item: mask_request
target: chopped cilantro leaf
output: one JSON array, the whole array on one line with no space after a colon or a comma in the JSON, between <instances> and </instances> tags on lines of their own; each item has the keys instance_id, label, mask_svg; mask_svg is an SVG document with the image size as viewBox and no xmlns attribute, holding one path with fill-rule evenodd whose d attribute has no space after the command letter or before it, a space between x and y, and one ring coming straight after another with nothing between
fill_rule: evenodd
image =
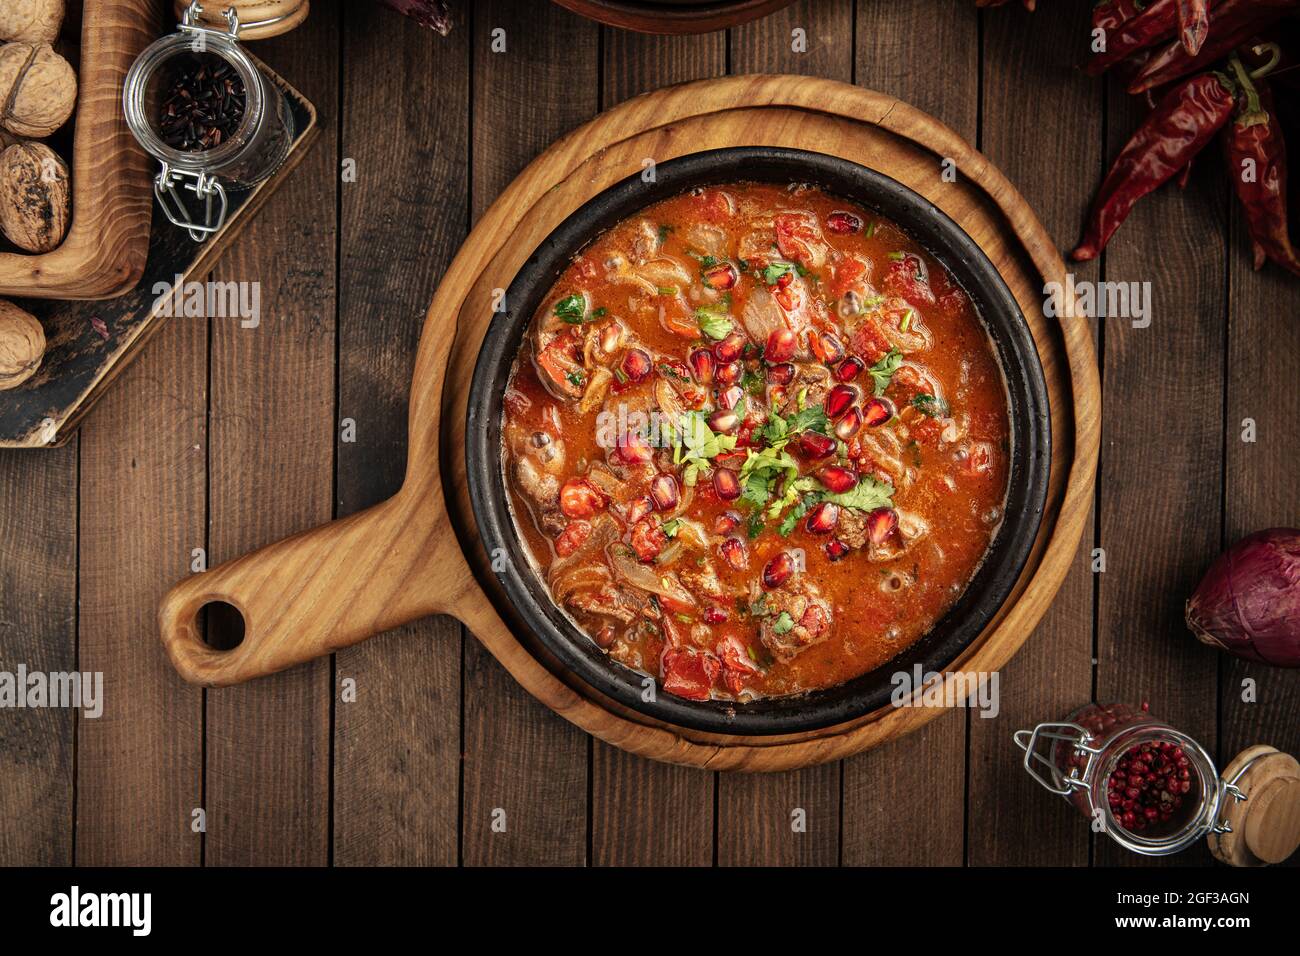
<instances>
[{"instance_id":1,"label":"chopped cilantro leaf","mask_svg":"<svg viewBox=\"0 0 1300 956\"><path fill-rule=\"evenodd\" d=\"M661 528L662 532L669 538L675 537L680 527L681 523L681 519L672 519L662 523Z\"/></svg>"},{"instance_id":2,"label":"chopped cilantro leaf","mask_svg":"<svg viewBox=\"0 0 1300 956\"><path fill-rule=\"evenodd\" d=\"M742 376L740 383L743 390L748 393L757 396L763 395L765 387L765 378L759 373L752 370L746 369Z\"/></svg>"},{"instance_id":3,"label":"chopped cilantro leaf","mask_svg":"<svg viewBox=\"0 0 1300 956\"><path fill-rule=\"evenodd\" d=\"M810 430L826 434L829 427L829 421L822 406L818 405L801 409L787 419L773 412L758 433L769 445L782 446L803 431Z\"/></svg>"},{"instance_id":4,"label":"chopped cilantro leaf","mask_svg":"<svg viewBox=\"0 0 1300 956\"><path fill-rule=\"evenodd\" d=\"M893 507L892 496L894 489L889 483L879 481L868 476L862 476L855 487L843 493L829 493L824 496L824 500L830 501L842 506L865 512L870 512L882 507Z\"/></svg>"},{"instance_id":5,"label":"chopped cilantro leaf","mask_svg":"<svg viewBox=\"0 0 1300 956\"><path fill-rule=\"evenodd\" d=\"M911 404L924 415L931 417L946 417L949 412L949 406L943 399L934 395L923 393L913 397Z\"/></svg>"},{"instance_id":6,"label":"chopped cilantro leaf","mask_svg":"<svg viewBox=\"0 0 1300 956\"><path fill-rule=\"evenodd\" d=\"M695 310L695 317L703 334L709 338L718 341L726 337L734 328L730 318L725 312L715 308L700 307Z\"/></svg>"},{"instance_id":7,"label":"chopped cilantro leaf","mask_svg":"<svg viewBox=\"0 0 1300 956\"><path fill-rule=\"evenodd\" d=\"M559 300L554 307L554 314L563 321L570 324L581 324L585 319L586 301L584 295L572 294Z\"/></svg>"},{"instance_id":8,"label":"chopped cilantro leaf","mask_svg":"<svg viewBox=\"0 0 1300 956\"><path fill-rule=\"evenodd\" d=\"M782 496L769 506L766 513L766 517L773 520L780 516L783 511L797 502L801 494L812 489L814 482L813 478L791 478L786 481Z\"/></svg>"},{"instance_id":9,"label":"chopped cilantro leaf","mask_svg":"<svg viewBox=\"0 0 1300 956\"><path fill-rule=\"evenodd\" d=\"M774 262L765 267L760 274L767 285L773 285L777 283L780 278L788 273L795 268L794 265L788 262Z\"/></svg>"},{"instance_id":10,"label":"chopped cilantro leaf","mask_svg":"<svg viewBox=\"0 0 1300 956\"><path fill-rule=\"evenodd\" d=\"M703 415L700 411L690 411L680 416L679 427L673 437L674 451L674 463L687 465L682 476L686 485L693 486L701 469L707 465L708 461L724 451L729 451L735 447L736 441L735 436L713 434Z\"/></svg>"},{"instance_id":11,"label":"chopped cilantro leaf","mask_svg":"<svg viewBox=\"0 0 1300 956\"><path fill-rule=\"evenodd\" d=\"M773 632L778 635L788 633L796 624L790 614L786 611L782 611L777 617L772 626Z\"/></svg>"},{"instance_id":12,"label":"chopped cilantro leaf","mask_svg":"<svg viewBox=\"0 0 1300 956\"><path fill-rule=\"evenodd\" d=\"M902 355L896 348L892 348L883 358L870 368L869 372L874 382L874 393L878 396L882 395L890 383L893 376L900 366L902 361Z\"/></svg>"},{"instance_id":13,"label":"chopped cilantro leaf","mask_svg":"<svg viewBox=\"0 0 1300 956\"><path fill-rule=\"evenodd\" d=\"M766 505L771 496L770 481L767 475L762 472L755 472L747 476L742 483L742 500L756 508L761 508Z\"/></svg>"}]
</instances>

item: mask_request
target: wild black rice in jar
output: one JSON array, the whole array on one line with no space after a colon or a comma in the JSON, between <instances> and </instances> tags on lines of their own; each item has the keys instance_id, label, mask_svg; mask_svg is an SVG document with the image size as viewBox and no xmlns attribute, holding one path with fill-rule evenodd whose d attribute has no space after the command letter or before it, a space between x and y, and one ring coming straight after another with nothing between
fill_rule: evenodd
<instances>
[{"instance_id":1,"label":"wild black rice in jar","mask_svg":"<svg viewBox=\"0 0 1300 956\"><path fill-rule=\"evenodd\" d=\"M179 151L195 152L213 149L229 139L239 128L245 118L246 94L243 82L237 71L222 58L210 53L196 53L178 57L167 65L172 74L164 87L159 122L159 130L166 145Z\"/></svg>"}]
</instances>

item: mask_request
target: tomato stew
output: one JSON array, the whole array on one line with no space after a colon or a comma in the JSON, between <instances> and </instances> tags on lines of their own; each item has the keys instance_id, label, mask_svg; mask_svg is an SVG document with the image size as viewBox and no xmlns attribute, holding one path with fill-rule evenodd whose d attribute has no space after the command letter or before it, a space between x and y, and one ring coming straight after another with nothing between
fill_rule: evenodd
<instances>
[{"instance_id":1,"label":"tomato stew","mask_svg":"<svg viewBox=\"0 0 1300 956\"><path fill-rule=\"evenodd\" d=\"M920 639L958 599L977 570L1002 520L1010 467L1007 388L990 340L969 298L943 267L895 224L813 187L739 183L698 189L654 204L602 234L574 258L534 316L504 396L503 461L515 524L552 598L612 659L661 679L663 691L685 698L750 700L832 687L876 668Z\"/></svg>"}]
</instances>

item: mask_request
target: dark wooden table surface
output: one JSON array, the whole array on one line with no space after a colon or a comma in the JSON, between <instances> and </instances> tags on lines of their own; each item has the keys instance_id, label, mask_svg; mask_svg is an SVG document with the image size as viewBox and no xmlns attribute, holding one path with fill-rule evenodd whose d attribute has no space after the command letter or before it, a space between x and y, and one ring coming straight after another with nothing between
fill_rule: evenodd
<instances>
[{"instance_id":1,"label":"dark wooden table surface","mask_svg":"<svg viewBox=\"0 0 1300 956\"><path fill-rule=\"evenodd\" d=\"M1104 431L1094 521L1052 610L1001 678L1001 711L995 720L949 711L909 738L846 761L774 776L723 775L647 762L591 739L525 695L470 635L448 620L425 620L326 660L240 688L206 692L179 681L160 652L154 617L160 595L188 572L197 547L214 563L390 496L403 476L407 395L418 332L439 276L474 221L525 163L560 135L625 98L676 81L753 71L821 74L893 93L932 113L972 140L1011 177L1062 246L1070 245L1099 174L1139 117L1137 103L1072 68L1087 42L1087 2L1048 3L1035 16L1011 6L981 14L960 0L807 0L743 29L688 38L654 38L602 29L545 2L464 2L452 37L442 39L371 3L317 0L304 28L253 47L320 107L323 139L220 265L216 279L262 282L262 324L174 319L62 450L0 454L0 670L103 671L107 708L98 720L67 710L0 710L0 864L953 864L1114 864L1135 862L1024 776L1010 734L1093 698L1145 701L1224 760L1254 741L1300 753L1300 674L1244 665L1199 646L1182 627L1182 602L1224 543L1262 526L1300 523L1296 422L1300 420L1300 282L1272 268L1254 273L1218 155L1201 159L1185 193L1169 187L1138 208L1101 263L1077 269L1080 278L1152 282L1153 322L1145 329L1114 319L1095 328L1104 381ZM1105 549L1105 573L1090 573L1090 549ZM791 52L793 28L807 30L808 52ZM1242 702L1242 681L1258 681L1258 703ZM1168 863L1208 863L1203 846ZM356 160L356 182L340 181L343 161ZM1257 441L1240 440L1245 418L1256 421ZM339 699L346 679L355 680L356 702ZM505 30L506 52L490 51L496 29ZM355 443L340 440L345 420L355 421ZM206 810L206 833L194 832L195 809ZM791 828L794 810L805 811L806 833Z\"/></svg>"}]
</instances>

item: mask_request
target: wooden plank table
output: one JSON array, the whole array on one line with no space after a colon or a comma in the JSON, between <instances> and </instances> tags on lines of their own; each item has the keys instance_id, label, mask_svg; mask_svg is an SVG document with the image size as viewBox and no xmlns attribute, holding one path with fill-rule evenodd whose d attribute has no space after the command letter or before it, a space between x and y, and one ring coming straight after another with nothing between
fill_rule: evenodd
<instances>
[{"instance_id":1,"label":"wooden plank table","mask_svg":"<svg viewBox=\"0 0 1300 956\"><path fill-rule=\"evenodd\" d=\"M502 0L463 5L452 37L438 38L373 4L318 0L305 26L254 49L318 105L323 139L213 275L262 284L263 322L173 320L64 449L0 454L0 669L103 671L108 706L99 720L60 710L0 711L0 863L307 864L1113 864L1143 862L1089 836L1086 825L1024 776L1010 732L1061 715L1094 695L1142 701L1209 745L1221 762L1257 740L1300 753L1300 675L1244 665L1196 645L1181 623L1181 602L1222 545L1255 528L1300 522L1293 435L1300 411L1294 368L1300 356L1300 283L1272 268L1254 273L1217 156L1199 161L1187 192L1167 189L1142 204L1101 261L1074 270L1080 278L1153 282L1153 323L1141 330L1117 319L1094 324L1104 381L1103 447L1095 520L1056 604L1001 678L1002 712L992 721L962 710L942 716L911 737L844 762L776 776L723 775L647 762L590 739L523 693L474 639L449 620L426 620L327 660L239 688L203 692L180 681L165 662L154 627L158 598L202 556L210 564L389 497L402 482L407 394L419 327L441 272L478 215L537 151L605 107L666 83L744 71L826 75L893 93L934 114L973 141L1010 176L1064 248L1072 242L1096 182L1137 115L1129 97L1071 69L1064 51L1083 51L1088 4L1058 4L1037 14L928 0L806 0L733 32L660 39L603 29L549 4ZM1242 419L1256 420L1258 441L1240 441ZM1259 702L1242 702L1244 679L1258 681ZM1091 549L1105 549L1105 573L1090 571ZM792 52L793 29L806 30L808 52ZM1209 862L1201 848L1164 863ZM495 30L505 29L506 53L491 52Z\"/></svg>"}]
</instances>

